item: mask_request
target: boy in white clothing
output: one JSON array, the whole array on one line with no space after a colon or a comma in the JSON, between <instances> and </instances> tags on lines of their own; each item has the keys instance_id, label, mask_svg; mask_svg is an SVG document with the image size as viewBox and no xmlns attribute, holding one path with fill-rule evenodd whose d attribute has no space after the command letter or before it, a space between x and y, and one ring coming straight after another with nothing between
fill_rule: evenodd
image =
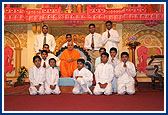
<instances>
[{"instance_id":1,"label":"boy in white clothing","mask_svg":"<svg viewBox=\"0 0 168 115\"><path fill-rule=\"evenodd\" d=\"M97 58L96 57L95 64L95 70L97 66L97 65L101 63L101 54L106 52L106 49L104 48L100 48L99 51L100 56Z\"/></svg>"},{"instance_id":2,"label":"boy in white clothing","mask_svg":"<svg viewBox=\"0 0 168 115\"><path fill-rule=\"evenodd\" d=\"M115 70L116 64L117 66L120 62L120 60L116 57L117 53L117 49L114 47L111 48L109 54L110 52L110 57L108 61L108 63L112 65L114 68ZM117 78L114 74L114 77L112 83L112 92L117 93L117 85L116 87L117 83Z\"/></svg>"},{"instance_id":3,"label":"boy in white clothing","mask_svg":"<svg viewBox=\"0 0 168 115\"><path fill-rule=\"evenodd\" d=\"M42 57L41 65L42 67L47 68L49 67L48 58L47 59L48 55L48 52L46 50L42 50L41 53L41 59Z\"/></svg>"},{"instance_id":4,"label":"boy in white clothing","mask_svg":"<svg viewBox=\"0 0 168 115\"><path fill-rule=\"evenodd\" d=\"M123 95L126 93L130 94L130 95L135 93L135 81L133 77L137 76L136 75L136 72L134 64L132 62L128 61L129 55L127 52L122 52L121 54L121 58L122 62L121 62L117 65L115 69L115 74L117 78L118 76L117 85L117 93Z\"/></svg>"},{"instance_id":5,"label":"boy in white clothing","mask_svg":"<svg viewBox=\"0 0 168 115\"><path fill-rule=\"evenodd\" d=\"M60 66L60 62L59 58L54 55L55 54L51 52L49 48L49 45L48 44L44 44L43 46L43 50L46 50L48 53L47 59L49 60L50 58L54 58L56 61L56 66Z\"/></svg>"},{"instance_id":6,"label":"boy in white clothing","mask_svg":"<svg viewBox=\"0 0 168 115\"><path fill-rule=\"evenodd\" d=\"M75 83L73 90L72 89L73 94L92 94L91 90L89 88L92 84L93 79L93 75L89 70L84 67L85 61L84 59L78 59L77 62L77 69L73 72L73 76Z\"/></svg>"},{"instance_id":7,"label":"boy in white clothing","mask_svg":"<svg viewBox=\"0 0 168 115\"><path fill-rule=\"evenodd\" d=\"M43 95L44 93L44 88L45 74L45 70L42 66L41 68L41 60L40 56L34 56L33 59L34 64L35 64L34 66L30 68L29 73L30 87L29 89L30 95L34 95L38 94Z\"/></svg>"},{"instance_id":8,"label":"boy in white clothing","mask_svg":"<svg viewBox=\"0 0 168 115\"><path fill-rule=\"evenodd\" d=\"M95 95L99 95L104 93L106 95L111 95L112 93L112 82L114 75L114 69L112 65L108 63L106 62L108 62L109 54L107 53L102 53L101 55L101 59L102 63L97 66L95 73L96 85L93 91Z\"/></svg>"},{"instance_id":9,"label":"boy in white clothing","mask_svg":"<svg viewBox=\"0 0 168 115\"><path fill-rule=\"evenodd\" d=\"M56 60L54 58L50 58L52 59L49 59L49 64L51 66L46 69L46 74L45 89L45 93L48 94L60 94L60 90L58 84L59 76L59 72L57 68L56 67Z\"/></svg>"}]
</instances>

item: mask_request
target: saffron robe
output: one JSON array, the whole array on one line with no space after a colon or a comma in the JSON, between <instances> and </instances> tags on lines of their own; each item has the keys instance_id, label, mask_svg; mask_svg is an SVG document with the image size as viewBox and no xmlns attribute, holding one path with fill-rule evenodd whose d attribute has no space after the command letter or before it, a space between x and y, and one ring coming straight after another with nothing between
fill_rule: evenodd
<instances>
[{"instance_id":1,"label":"saffron robe","mask_svg":"<svg viewBox=\"0 0 168 115\"><path fill-rule=\"evenodd\" d=\"M67 49L65 50L64 50L60 58L61 62L60 63L60 67L61 77L65 77L63 78L68 77L72 77L73 76L73 72L76 68L77 70L77 59L78 59L82 56L80 54L77 50L73 49L74 50L70 51ZM65 61L70 59L76 59L76 61L70 62Z\"/></svg>"}]
</instances>

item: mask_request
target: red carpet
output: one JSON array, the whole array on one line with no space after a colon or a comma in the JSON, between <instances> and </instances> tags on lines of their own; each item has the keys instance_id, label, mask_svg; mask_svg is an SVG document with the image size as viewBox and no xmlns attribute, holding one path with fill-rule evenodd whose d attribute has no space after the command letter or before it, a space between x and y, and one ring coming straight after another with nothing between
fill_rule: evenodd
<instances>
[{"instance_id":1,"label":"red carpet","mask_svg":"<svg viewBox=\"0 0 168 115\"><path fill-rule=\"evenodd\" d=\"M163 91L149 89L149 90L145 89L138 92L134 95L118 95L114 94L109 96L102 95L98 96L92 95L76 95L70 94L50 95L38 95L34 96L26 95L12 95L4 96L4 107L5 111L163 111L164 109L164 95Z\"/></svg>"}]
</instances>

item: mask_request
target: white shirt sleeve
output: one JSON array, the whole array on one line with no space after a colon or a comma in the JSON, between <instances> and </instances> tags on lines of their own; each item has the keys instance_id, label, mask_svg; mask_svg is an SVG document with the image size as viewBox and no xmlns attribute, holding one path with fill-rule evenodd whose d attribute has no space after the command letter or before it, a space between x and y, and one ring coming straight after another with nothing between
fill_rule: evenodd
<instances>
[{"instance_id":1,"label":"white shirt sleeve","mask_svg":"<svg viewBox=\"0 0 168 115\"><path fill-rule=\"evenodd\" d=\"M129 63L128 65L127 63L127 69L126 70L128 75L132 77L135 77L136 76L136 72L135 67L133 63Z\"/></svg>"},{"instance_id":2,"label":"white shirt sleeve","mask_svg":"<svg viewBox=\"0 0 168 115\"><path fill-rule=\"evenodd\" d=\"M56 47L56 43L54 38L51 34L51 42L50 51L54 52L52 51L54 51Z\"/></svg>"},{"instance_id":3,"label":"white shirt sleeve","mask_svg":"<svg viewBox=\"0 0 168 115\"><path fill-rule=\"evenodd\" d=\"M93 81L93 74L88 70L86 70L85 73L86 77L85 75L85 80L88 81Z\"/></svg>"},{"instance_id":4,"label":"white shirt sleeve","mask_svg":"<svg viewBox=\"0 0 168 115\"><path fill-rule=\"evenodd\" d=\"M99 67L98 65L95 72L95 76L96 84L98 84L100 82L99 77L99 70L100 72Z\"/></svg>"},{"instance_id":5,"label":"white shirt sleeve","mask_svg":"<svg viewBox=\"0 0 168 115\"><path fill-rule=\"evenodd\" d=\"M102 47L102 38L100 34L95 33L96 37L96 41L95 42L94 47L99 49L100 48Z\"/></svg>"},{"instance_id":6,"label":"white shirt sleeve","mask_svg":"<svg viewBox=\"0 0 168 115\"><path fill-rule=\"evenodd\" d=\"M89 43L89 38L90 37L86 36L84 46L85 49L89 49L91 47Z\"/></svg>"},{"instance_id":7,"label":"white shirt sleeve","mask_svg":"<svg viewBox=\"0 0 168 115\"><path fill-rule=\"evenodd\" d=\"M113 34L112 32L113 36L112 34L108 40L114 42L119 43L120 42L120 38L118 32L114 30L113 29Z\"/></svg>"},{"instance_id":8,"label":"white shirt sleeve","mask_svg":"<svg viewBox=\"0 0 168 115\"><path fill-rule=\"evenodd\" d=\"M104 32L102 35L102 44L105 45L107 43L108 39L106 33L108 32Z\"/></svg>"},{"instance_id":9,"label":"white shirt sleeve","mask_svg":"<svg viewBox=\"0 0 168 115\"><path fill-rule=\"evenodd\" d=\"M44 83L46 79L46 72L44 68L40 68L43 69L41 71L41 75L40 73L41 76L41 80L40 78L39 84L44 84Z\"/></svg>"},{"instance_id":10,"label":"white shirt sleeve","mask_svg":"<svg viewBox=\"0 0 168 115\"><path fill-rule=\"evenodd\" d=\"M54 70L56 71L55 78L56 76L54 83L54 85L58 85L59 77L59 73L58 69Z\"/></svg>"},{"instance_id":11,"label":"white shirt sleeve","mask_svg":"<svg viewBox=\"0 0 168 115\"><path fill-rule=\"evenodd\" d=\"M34 67L30 68L29 72L29 76L30 84L34 86L38 85L38 83L36 83L36 81L34 77L36 77L34 75L33 68Z\"/></svg>"},{"instance_id":12,"label":"white shirt sleeve","mask_svg":"<svg viewBox=\"0 0 168 115\"><path fill-rule=\"evenodd\" d=\"M109 78L107 82L109 85L112 81L114 76L114 69L112 65L110 65L111 67L109 70L109 74L108 72Z\"/></svg>"},{"instance_id":13,"label":"white shirt sleeve","mask_svg":"<svg viewBox=\"0 0 168 115\"><path fill-rule=\"evenodd\" d=\"M126 67L123 67L123 64L121 63L119 64L115 67L115 73L116 77L121 77L126 71Z\"/></svg>"},{"instance_id":14,"label":"white shirt sleeve","mask_svg":"<svg viewBox=\"0 0 168 115\"><path fill-rule=\"evenodd\" d=\"M76 81L75 77L76 75L76 71L77 71L76 69L73 73L73 77L74 81Z\"/></svg>"}]
</instances>

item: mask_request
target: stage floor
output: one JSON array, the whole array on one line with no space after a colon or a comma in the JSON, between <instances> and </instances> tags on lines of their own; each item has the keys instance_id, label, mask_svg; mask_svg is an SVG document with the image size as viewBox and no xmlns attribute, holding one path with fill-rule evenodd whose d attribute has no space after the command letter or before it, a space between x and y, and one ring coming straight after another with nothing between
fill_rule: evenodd
<instances>
[{"instance_id":1,"label":"stage floor","mask_svg":"<svg viewBox=\"0 0 168 115\"><path fill-rule=\"evenodd\" d=\"M6 112L11 111L164 111L164 93L163 91L159 91L158 89L154 90L150 88L142 88L134 95L119 95L113 94L109 96L102 95L98 96L92 95L74 95L70 93L65 93L58 95L40 95L30 96L29 94L5 95L4 98L4 109Z\"/></svg>"}]
</instances>

